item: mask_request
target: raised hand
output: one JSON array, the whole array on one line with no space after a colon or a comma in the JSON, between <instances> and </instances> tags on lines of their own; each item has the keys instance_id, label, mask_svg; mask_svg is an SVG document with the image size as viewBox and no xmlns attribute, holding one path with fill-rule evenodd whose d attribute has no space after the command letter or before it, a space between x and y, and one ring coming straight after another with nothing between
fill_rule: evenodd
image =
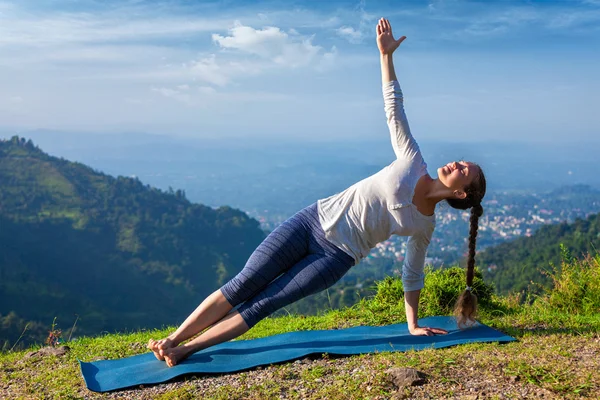
<instances>
[{"instance_id":1,"label":"raised hand","mask_svg":"<svg viewBox=\"0 0 600 400\"><path fill-rule=\"evenodd\" d=\"M381 54L386 55L391 55L399 46L406 38L406 36L403 36L396 40L393 37L391 25L387 19L381 18L379 21L376 29L377 33L377 44Z\"/></svg>"}]
</instances>

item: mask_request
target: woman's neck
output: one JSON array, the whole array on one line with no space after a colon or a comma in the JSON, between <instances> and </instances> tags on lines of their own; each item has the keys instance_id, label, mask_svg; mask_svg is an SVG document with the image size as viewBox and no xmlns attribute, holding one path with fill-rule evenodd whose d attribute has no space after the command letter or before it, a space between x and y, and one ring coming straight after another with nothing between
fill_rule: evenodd
<instances>
[{"instance_id":1,"label":"woman's neck","mask_svg":"<svg viewBox=\"0 0 600 400\"><path fill-rule=\"evenodd\" d=\"M437 203L451 196L451 191L437 179L432 179L428 174L424 174L419 180L416 185L412 202L417 208L419 212L425 215L432 215L434 214Z\"/></svg>"}]
</instances>

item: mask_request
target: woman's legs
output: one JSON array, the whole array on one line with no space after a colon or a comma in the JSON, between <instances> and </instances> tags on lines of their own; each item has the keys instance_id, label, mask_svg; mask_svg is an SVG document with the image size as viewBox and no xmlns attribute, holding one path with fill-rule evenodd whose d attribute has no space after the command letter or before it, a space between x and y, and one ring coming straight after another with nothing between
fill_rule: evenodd
<instances>
[{"instance_id":1,"label":"woman's legs","mask_svg":"<svg viewBox=\"0 0 600 400\"><path fill-rule=\"evenodd\" d=\"M163 350L159 350L159 356L164 359L169 367L176 365L180 361L186 358L196 352L220 343L228 341L242 335L250 329L239 313L235 311L227 315L205 332L189 342L179 346L168 348Z\"/></svg>"},{"instance_id":2,"label":"woman's legs","mask_svg":"<svg viewBox=\"0 0 600 400\"><path fill-rule=\"evenodd\" d=\"M232 312L199 336L187 343L176 347L167 348L159 351L159 356L164 358L171 367L196 352L226 341L236 338L246 332L261 320L281 308L309 295L319 292L331 286L339 280L353 264L353 260L348 256L348 260L341 260L331 256L320 254L310 254L286 272L269 284L266 288L244 303L239 309Z\"/></svg>"},{"instance_id":3,"label":"woman's legs","mask_svg":"<svg viewBox=\"0 0 600 400\"><path fill-rule=\"evenodd\" d=\"M204 300L176 331L164 339L158 341L150 339L147 347L153 351L159 360L165 360L160 351L175 347L184 341L194 336L213 324L221 320L231 309L259 292L278 276L293 266L309 253L309 233L302 219L296 214L275 229L257 248L249 258L244 268L232 279Z\"/></svg>"},{"instance_id":4,"label":"woman's legs","mask_svg":"<svg viewBox=\"0 0 600 400\"><path fill-rule=\"evenodd\" d=\"M341 278L354 263L353 259L327 241L319 224L315 204L297 214L274 230L253 253L242 271L218 291L209 296L170 338L177 339L178 343L168 341L159 346L155 341L153 348L158 359L165 359L171 367L191 354L214 345L236 338L250 329L259 321L279 309L306 296L319 292L331 286ZM176 346L183 341L214 323L215 324L201 335L184 345ZM230 309L245 301L239 309L226 315ZM215 323L209 316L216 318L221 312L223 317Z\"/></svg>"},{"instance_id":5,"label":"woman's legs","mask_svg":"<svg viewBox=\"0 0 600 400\"><path fill-rule=\"evenodd\" d=\"M177 330L166 338L158 341L150 339L147 347L153 351L159 360L164 360L164 357L160 354L160 350L164 350L173 347L177 346L184 341L194 336L216 322L220 320L233 308L225 298L219 289L207 297L196 309L193 313L189 315Z\"/></svg>"}]
</instances>

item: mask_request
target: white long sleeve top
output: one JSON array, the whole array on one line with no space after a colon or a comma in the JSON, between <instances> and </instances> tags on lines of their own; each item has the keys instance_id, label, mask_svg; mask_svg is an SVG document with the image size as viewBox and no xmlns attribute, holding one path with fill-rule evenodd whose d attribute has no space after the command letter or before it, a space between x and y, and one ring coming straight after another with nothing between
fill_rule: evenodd
<instances>
[{"instance_id":1,"label":"white long sleeve top","mask_svg":"<svg viewBox=\"0 0 600 400\"><path fill-rule=\"evenodd\" d=\"M409 291L422 289L424 285L424 264L426 253L435 225L435 215L427 216L420 213L412 202L416 185L421 176L427 173L427 166L422 156L418 145L411 134L403 106L403 97L399 82L393 81L383 85L384 108L391 137L392 145L397 158L392 163L373 175L360 181L341 192L327 198L318 200L319 220L328 240L353 257L357 263L366 256L375 245L390 238L394 234L401 236L409 236L402 274L404 290Z\"/></svg>"}]
</instances>

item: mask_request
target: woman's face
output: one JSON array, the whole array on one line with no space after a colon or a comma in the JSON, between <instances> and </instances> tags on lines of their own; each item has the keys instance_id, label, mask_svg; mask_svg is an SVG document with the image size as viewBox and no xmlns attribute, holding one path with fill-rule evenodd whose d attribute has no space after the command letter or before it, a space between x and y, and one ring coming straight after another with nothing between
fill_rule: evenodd
<instances>
[{"instance_id":1,"label":"woman's face","mask_svg":"<svg viewBox=\"0 0 600 400\"><path fill-rule=\"evenodd\" d=\"M438 175L438 179L447 187L454 190L462 191L474 180L480 170L477 165L473 163L464 161L459 161L457 162L451 162L437 169Z\"/></svg>"}]
</instances>

